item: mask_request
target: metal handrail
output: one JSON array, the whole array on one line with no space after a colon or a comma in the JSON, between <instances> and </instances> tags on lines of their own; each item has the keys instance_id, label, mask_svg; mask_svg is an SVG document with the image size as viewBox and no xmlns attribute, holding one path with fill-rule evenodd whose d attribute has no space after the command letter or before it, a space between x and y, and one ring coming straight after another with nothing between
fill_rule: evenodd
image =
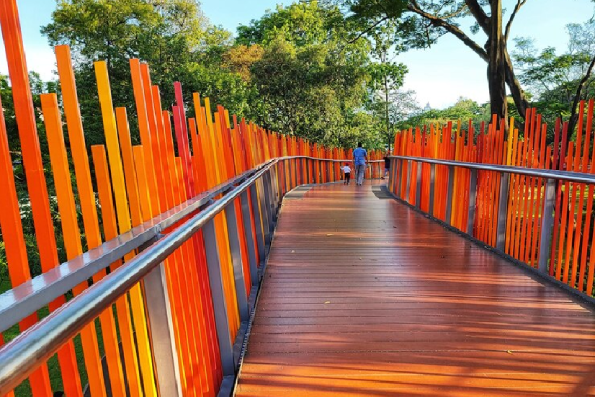
<instances>
[{"instance_id":1,"label":"metal handrail","mask_svg":"<svg viewBox=\"0 0 595 397\"><path fill-rule=\"evenodd\" d=\"M210 200L219 195L228 192L233 186L246 180L274 160L270 160L248 171L193 198L111 240L76 257L0 295L0 332L9 328L37 310L91 277L99 271L106 268L132 251L138 249L151 242L165 229L175 224L208 204Z\"/></svg>"},{"instance_id":2,"label":"metal handrail","mask_svg":"<svg viewBox=\"0 0 595 397\"><path fill-rule=\"evenodd\" d=\"M347 160L317 158L308 156L287 156L272 159L245 173L200 195L90 251L61 265L52 271L41 275L0 296L0 325L12 325L115 261L159 237L162 230L178 222L198 210L203 210L159 240L98 282L22 333L0 349L0 395L9 392L31 373L42 362L48 359L58 348L77 334L86 325L146 276L178 248L239 197L275 165L286 160L305 159L327 162L342 162ZM371 160L373 164L384 160ZM221 199L214 200L222 194Z\"/></svg>"},{"instance_id":3,"label":"metal handrail","mask_svg":"<svg viewBox=\"0 0 595 397\"><path fill-rule=\"evenodd\" d=\"M201 212L167 235L95 284L25 331L0 350L0 395L10 391L42 362L48 359L59 347L77 334L81 328L90 322L145 276L218 214L253 184L280 159L271 161L249 178Z\"/></svg>"},{"instance_id":4,"label":"metal handrail","mask_svg":"<svg viewBox=\"0 0 595 397\"><path fill-rule=\"evenodd\" d=\"M130 252L141 248L145 245L152 242L165 229L199 210L215 197L226 193L236 185L248 179L261 169L275 161L279 161L295 159L306 159L330 162L343 162L347 160L324 159L307 156L287 156L269 160L250 170L193 198L158 216L81 255L66 262L0 295L0 332L4 331L81 283L90 278L99 271L104 269ZM372 160L377 163L383 160Z\"/></svg>"},{"instance_id":5,"label":"metal handrail","mask_svg":"<svg viewBox=\"0 0 595 397\"><path fill-rule=\"evenodd\" d=\"M507 255L505 251L506 235L507 211L509 188L512 174L542 179L544 183L543 204L540 217L541 221L541 228L539 237L538 272L543 275L548 274L548 264L554 219L556 191L560 181L584 184L595 184L595 175L588 173L509 166L493 164L476 163L398 155L388 157L395 161L395 166L391 167L389 178L389 187L393 189L396 197L405 201L409 202L411 192L415 195L415 207L421 210L421 195L422 167L423 163L431 165L429 180L429 216L434 217L434 202L436 198L434 188L436 166L444 166L448 168L448 183L446 192L444 222L452 226L452 204L454 193L454 172L457 167L470 170L470 176L468 184L469 197L467 209L467 225L462 225L461 231L473 237L473 232L476 208L478 171L485 171L494 172L500 179L498 207L496 211L496 240L494 248L502 254ZM410 165L404 175L402 166L405 162ZM410 191L411 183L415 184L415 192ZM405 197L400 197L403 187L405 187ZM400 171L396 172L401 164ZM412 167L413 163L417 166Z\"/></svg>"},{"instance_id":6,"label":"metal handrail","mask_svg":"<svg viewBox=\"0 0 595 397\"><path fill-rule=\"evenodd\" d=\"M476 163L418 157L392 155L388 157L393 159L413 161L439 165L460 167L470 169L508 173L548 179L563 180L573 182L591 184L595 184L595 175L591 174L576 172L543 169L501 165L480 163Z\"/></svg>"}]
</instances>

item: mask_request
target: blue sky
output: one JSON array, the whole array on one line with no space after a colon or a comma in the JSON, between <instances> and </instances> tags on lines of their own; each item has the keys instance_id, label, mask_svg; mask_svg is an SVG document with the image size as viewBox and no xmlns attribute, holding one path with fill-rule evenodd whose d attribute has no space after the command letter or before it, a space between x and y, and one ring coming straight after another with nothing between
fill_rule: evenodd
<instances>
[{"instance_id":1,"label":"blue sky","mask_svg":"<svg viewBox=\"0 0 595 397\"><path fill-rule=\"evenodd\" d=\"M429 103L434 108L441 108L452 104L461 96L481 102L487 101L486 65L470 50L454 37L447 35L430 49L412 51L399 55L397 60L406 64L409 69L404 88L415 90L421 106ZM566 24L574 22L583 23L593 15L593 2L589 0L529 0L518 15L512 28L511 37L526 36L535 38L538 48L553 46L562 52L567 46ZM21 17L21 24L28 67L37 72L47 79L52 77L55 66L53 51L39 32L40 26L49 23L55 4L55 0L17 0ZM274 9L277 4L291 5L291 0L202 0L202 7L205 14L215 24L220 25L234 32L237 26L258 18L268 9ZM6 74L7 70L3 46L0 41L0 73ZM511 10L517 0L504 0L505 7ZM484 39L477 35L478 42L483 43Z\"/></svg>"}]
</instances>

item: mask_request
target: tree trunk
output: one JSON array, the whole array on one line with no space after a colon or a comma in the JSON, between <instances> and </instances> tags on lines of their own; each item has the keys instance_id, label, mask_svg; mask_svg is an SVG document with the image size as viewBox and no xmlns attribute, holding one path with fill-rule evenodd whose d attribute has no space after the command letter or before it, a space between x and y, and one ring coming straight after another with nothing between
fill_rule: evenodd
<instances>
[{"instance_id":1,"label":"tree trunk","mask_svg":"<svg viewBox=\"0 0 595 397\"><path fill-rule=\"evenodd\" d=\"M582 95L582 91L584 86L590 78L592 72L595 67L595 57L593 57L587 70L585 74L580 81L577 87L572 105L571 111L571 115L569 121L568 133L571 137L577 125L579 117L578 110Z\"/></svg>"},{"instance_id":2,"label":"tree trunk","mask_svg":"<svg viewBox=\"0 0 595 397\"><path fill-rule=\"evenodd\" d=\"M505 46L504 52L505 60L505 64L506 82L509 88L512 97L519 114L524 118L528 109L530 105L526 98L525 94L522 88L520 83L516 77L511 59L510 58L507 48Z\"/></svg>"},{"instance_id":3,"label":"tree trunk","mask_svg":"<svg viewBox=\"0 0 595 397\"><path fill-rule=\"evenodd\" d=\"M502 0L491 0L491 14L490 35L486 47L489 56L487 74L492 114L496 114L501 119L507 120L507 111L505 57L505 44L502 32Z\"/></svg>"}]
</instances>

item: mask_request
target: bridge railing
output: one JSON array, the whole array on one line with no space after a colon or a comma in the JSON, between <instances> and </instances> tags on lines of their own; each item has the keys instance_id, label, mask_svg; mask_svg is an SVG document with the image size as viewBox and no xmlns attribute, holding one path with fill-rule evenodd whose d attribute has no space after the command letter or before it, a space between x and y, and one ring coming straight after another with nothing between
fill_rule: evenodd
<instances>
[{"instance_id":1,"label":"bridge railing","mask_svg":"<svg viewBox=\"0 0 595 397\"><path fill-rule=\"evenodd\" d=\"M524 264L569 290L592 302L595 267L595 221L592 217L592 204L595 188L595 175L586 173L446 160L408 156L391 156L391 167L388 188L394 196L436 219L493 248L499 253Z\"/></svg>"},{"instance_id":2,"label":"bridge railing","mask_svg":"<svg viewBox=\"0 0 595 397\"><path fill-rule=\"evenodd\" d=\"M120 300L135 286L140 286L145 303L150 356L156 390L162 396L187 396L195 388L208 395L230 395L242 348L270 245L279 207L285 193L302 184L334 182L341 179L338 163L345 161L301 156L291 156L271 160L226 182L99 246L5 293L0 296L0 332L7 329L125 257L131 252L139 252L109 274L31 327L0 349L0 396L9 393L69 341ZM189 308L202 307L201 313L213 313L215 334L206 333L208 318L193 318L200 312L190 313L170 299L172 288L201 281L190 278L177 285L170 284L171 267L201 267L196 261L167 262L190 248L204 254L206 261L204 289L211 292L207 302L202 302L200 294L193 295L193 301L185 301ZM180 366L184 359L175 330L183 322L194 323L198 345L188 354L197 354L188 366ZM229 246L233 282L231 296L226 283L224 259L220 257L218 233L222 225L215 220L225 214L226 238L222 241ZM201 384L195 371L206 371L213 366L215 375L210 385ZM233 324L230 320L234 304L239 312L239 323ZM130 372L124 371L123 383L131 387ZM106 385L117 384L107 369ZM371 166L379 171L383 161L371 161ZM106 387L106 395L115 395L113 389ZM203 368L192 367L195 361ZM178 269L184 275L190 274Z\"/></svg>"}]
</instances>

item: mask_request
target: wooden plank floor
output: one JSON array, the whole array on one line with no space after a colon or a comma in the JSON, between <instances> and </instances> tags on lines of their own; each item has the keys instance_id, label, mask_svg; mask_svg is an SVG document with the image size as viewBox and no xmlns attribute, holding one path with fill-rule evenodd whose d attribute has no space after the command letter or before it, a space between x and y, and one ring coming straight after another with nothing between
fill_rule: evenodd
<instances>
[{"instance_id":1,"label":"wooden plank floor","mask_svg":"<svg viewBox=\"0 0 595 397\"><path fill-rule=\"evenodd\" d=\"M557 289L534 280L517 268L391 199L378 199L369 182L363 187L337 185L323 186L284 201L246 354L236 391L239 396L595 396L595 315L589 308L579 305Z\"/></svg>"}]
</instances>

